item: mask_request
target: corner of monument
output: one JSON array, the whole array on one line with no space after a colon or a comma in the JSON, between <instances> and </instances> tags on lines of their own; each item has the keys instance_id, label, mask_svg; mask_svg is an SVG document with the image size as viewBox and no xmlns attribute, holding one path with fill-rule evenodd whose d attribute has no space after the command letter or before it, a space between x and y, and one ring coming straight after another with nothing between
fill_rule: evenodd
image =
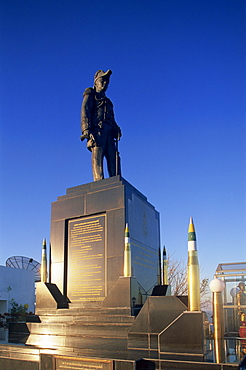
<instances>
[{"instance_id":1,"label":"corner of monument","mask_svg":"<svg viewBox=\"0 0 246 370\"><path fill-rule=\"evenodd\" d=\"M107 296L104 300L103 303L103 307L124 307L132 309L136 300L136 298L138 294L139 286L135 277L128 277L120 276L109 292Z\"/></svg>"}]
</instances>

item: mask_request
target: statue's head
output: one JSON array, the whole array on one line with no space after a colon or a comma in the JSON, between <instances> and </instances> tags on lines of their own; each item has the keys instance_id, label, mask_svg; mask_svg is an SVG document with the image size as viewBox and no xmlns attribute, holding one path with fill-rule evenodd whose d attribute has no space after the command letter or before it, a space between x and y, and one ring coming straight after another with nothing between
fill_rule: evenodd
<instances>
[{"instance_id":1,"label":"statue's head","mask_svg":"<svg viewBox=\"0 0 246 370\"><path fill-rule=\"evenodd\" d=\"M243 291L245 290L245 283L244 282L240 282L238 285L239 289Z\"/></svg>"},{"instance_id":2,"label":"statue's head","mask_svg":"<svg viewBox=\"0 0 246 370\"><path fill-rule=\"evenodd\" d=\"M95 73L94 78L94 86L97 92L106 92L109 83L110 75L111 77L112 72L113 71L109 70L105 72L103 70L99 70Z\"/></svg>"}]
</instances>

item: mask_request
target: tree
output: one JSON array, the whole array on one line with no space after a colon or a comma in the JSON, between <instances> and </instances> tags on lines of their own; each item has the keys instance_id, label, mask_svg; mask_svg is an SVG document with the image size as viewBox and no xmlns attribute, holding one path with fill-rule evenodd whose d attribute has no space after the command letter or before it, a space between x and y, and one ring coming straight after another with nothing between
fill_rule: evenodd
<instances>
[{"instance_id":1,"label":"tree","mask_svg":"<svg viewBox=\"0 0 246 370\"><path fill-rule=\"evenodd\" d=\"M169 285L171 285L172 291L172 295L177 296L188 295L188 291L187 270L187 265L181 260L179 261L168 256L168 277ZM209 278L203 278L200 283L201 305L203 307L207 306L210 301L210 297L208 296L209 290Z\"/></svg>"},{"instance_id":2,"label":"tree","mask_svg":"<svg viewBox=\"0 0 246 370\"><path fill-rule=\"evenodd\" d=\"M26 316L28 313L28 304L23 304L25 305L19 304L12 298L10 302L10 314L12 318L12 321L25 321Z\"/></svg>"}]
</instances>

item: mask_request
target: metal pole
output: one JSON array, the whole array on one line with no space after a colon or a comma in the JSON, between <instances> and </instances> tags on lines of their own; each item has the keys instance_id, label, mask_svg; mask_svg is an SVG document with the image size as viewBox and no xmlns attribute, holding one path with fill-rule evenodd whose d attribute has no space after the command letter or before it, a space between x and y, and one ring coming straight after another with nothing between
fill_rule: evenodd
<instances>
[{"instance_id":1,"label":"metal pole","mask_svg":"<svg viewBox=\"0 0 246 370\"><path fill-rule=\"evenodd\" d=\"M225 284L222 280L218 279L213 279L210 283L210 288L213 293L213 314L214 336L214 345L215 363L221 363L225 361L224 335L224 317L223 306L222 293L225 288Z\"/></svg>"},{"instance_id":2,"label":"metal pole","mask_svg":"<svg viewBox=\"0 0 246 370\"><path fill-rule=\"evenodd\" d=\"M214 341L215 359L216 363L221 363L225 361L224 339L224 319L223 312L222 293L220 292L214 292L213 295L213 312L214 334Z\"/></svg>"},{"instance_id":3,"label":"metal pole","mask_svg":"<svg viewBox=\"0 0 246 370\"><path fill-rule=\"evenodd\" d=\"M118 136L115 140L116 152L116 177L118 174L119 170L118 166L119 168L119 164L118 161L119 163L119 159L118 144Z\"/></svg>"}]
</instances>

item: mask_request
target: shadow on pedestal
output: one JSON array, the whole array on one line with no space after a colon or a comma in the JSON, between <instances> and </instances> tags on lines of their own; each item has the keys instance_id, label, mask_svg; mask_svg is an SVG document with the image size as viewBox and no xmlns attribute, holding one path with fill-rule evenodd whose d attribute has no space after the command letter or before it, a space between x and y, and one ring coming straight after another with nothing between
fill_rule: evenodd
<instances>
[{"instance_id":1,"label":"shadow on pedestal","mask_svg":"<svg viewBox=\"0 0 246 370\"><path fill-rule=\"evenodd\" d=\"M137 361L136 362L136 370L155 370L156 368L155 364L154 362L150 360L141 359Z\"/></svg>"},{"instance_id":2,"label":"shadow on pedestal","mask_svg":"<svg viewBox=\"0 0 246 370\"><path fill-rule=\"evenodd\" d=\"M36 305L39 309L42 308L55 308L57 309L68 308L69 299L62 294L56 285L56 284L40 282L36 284Z\"/></svg>"}]
</instances>

